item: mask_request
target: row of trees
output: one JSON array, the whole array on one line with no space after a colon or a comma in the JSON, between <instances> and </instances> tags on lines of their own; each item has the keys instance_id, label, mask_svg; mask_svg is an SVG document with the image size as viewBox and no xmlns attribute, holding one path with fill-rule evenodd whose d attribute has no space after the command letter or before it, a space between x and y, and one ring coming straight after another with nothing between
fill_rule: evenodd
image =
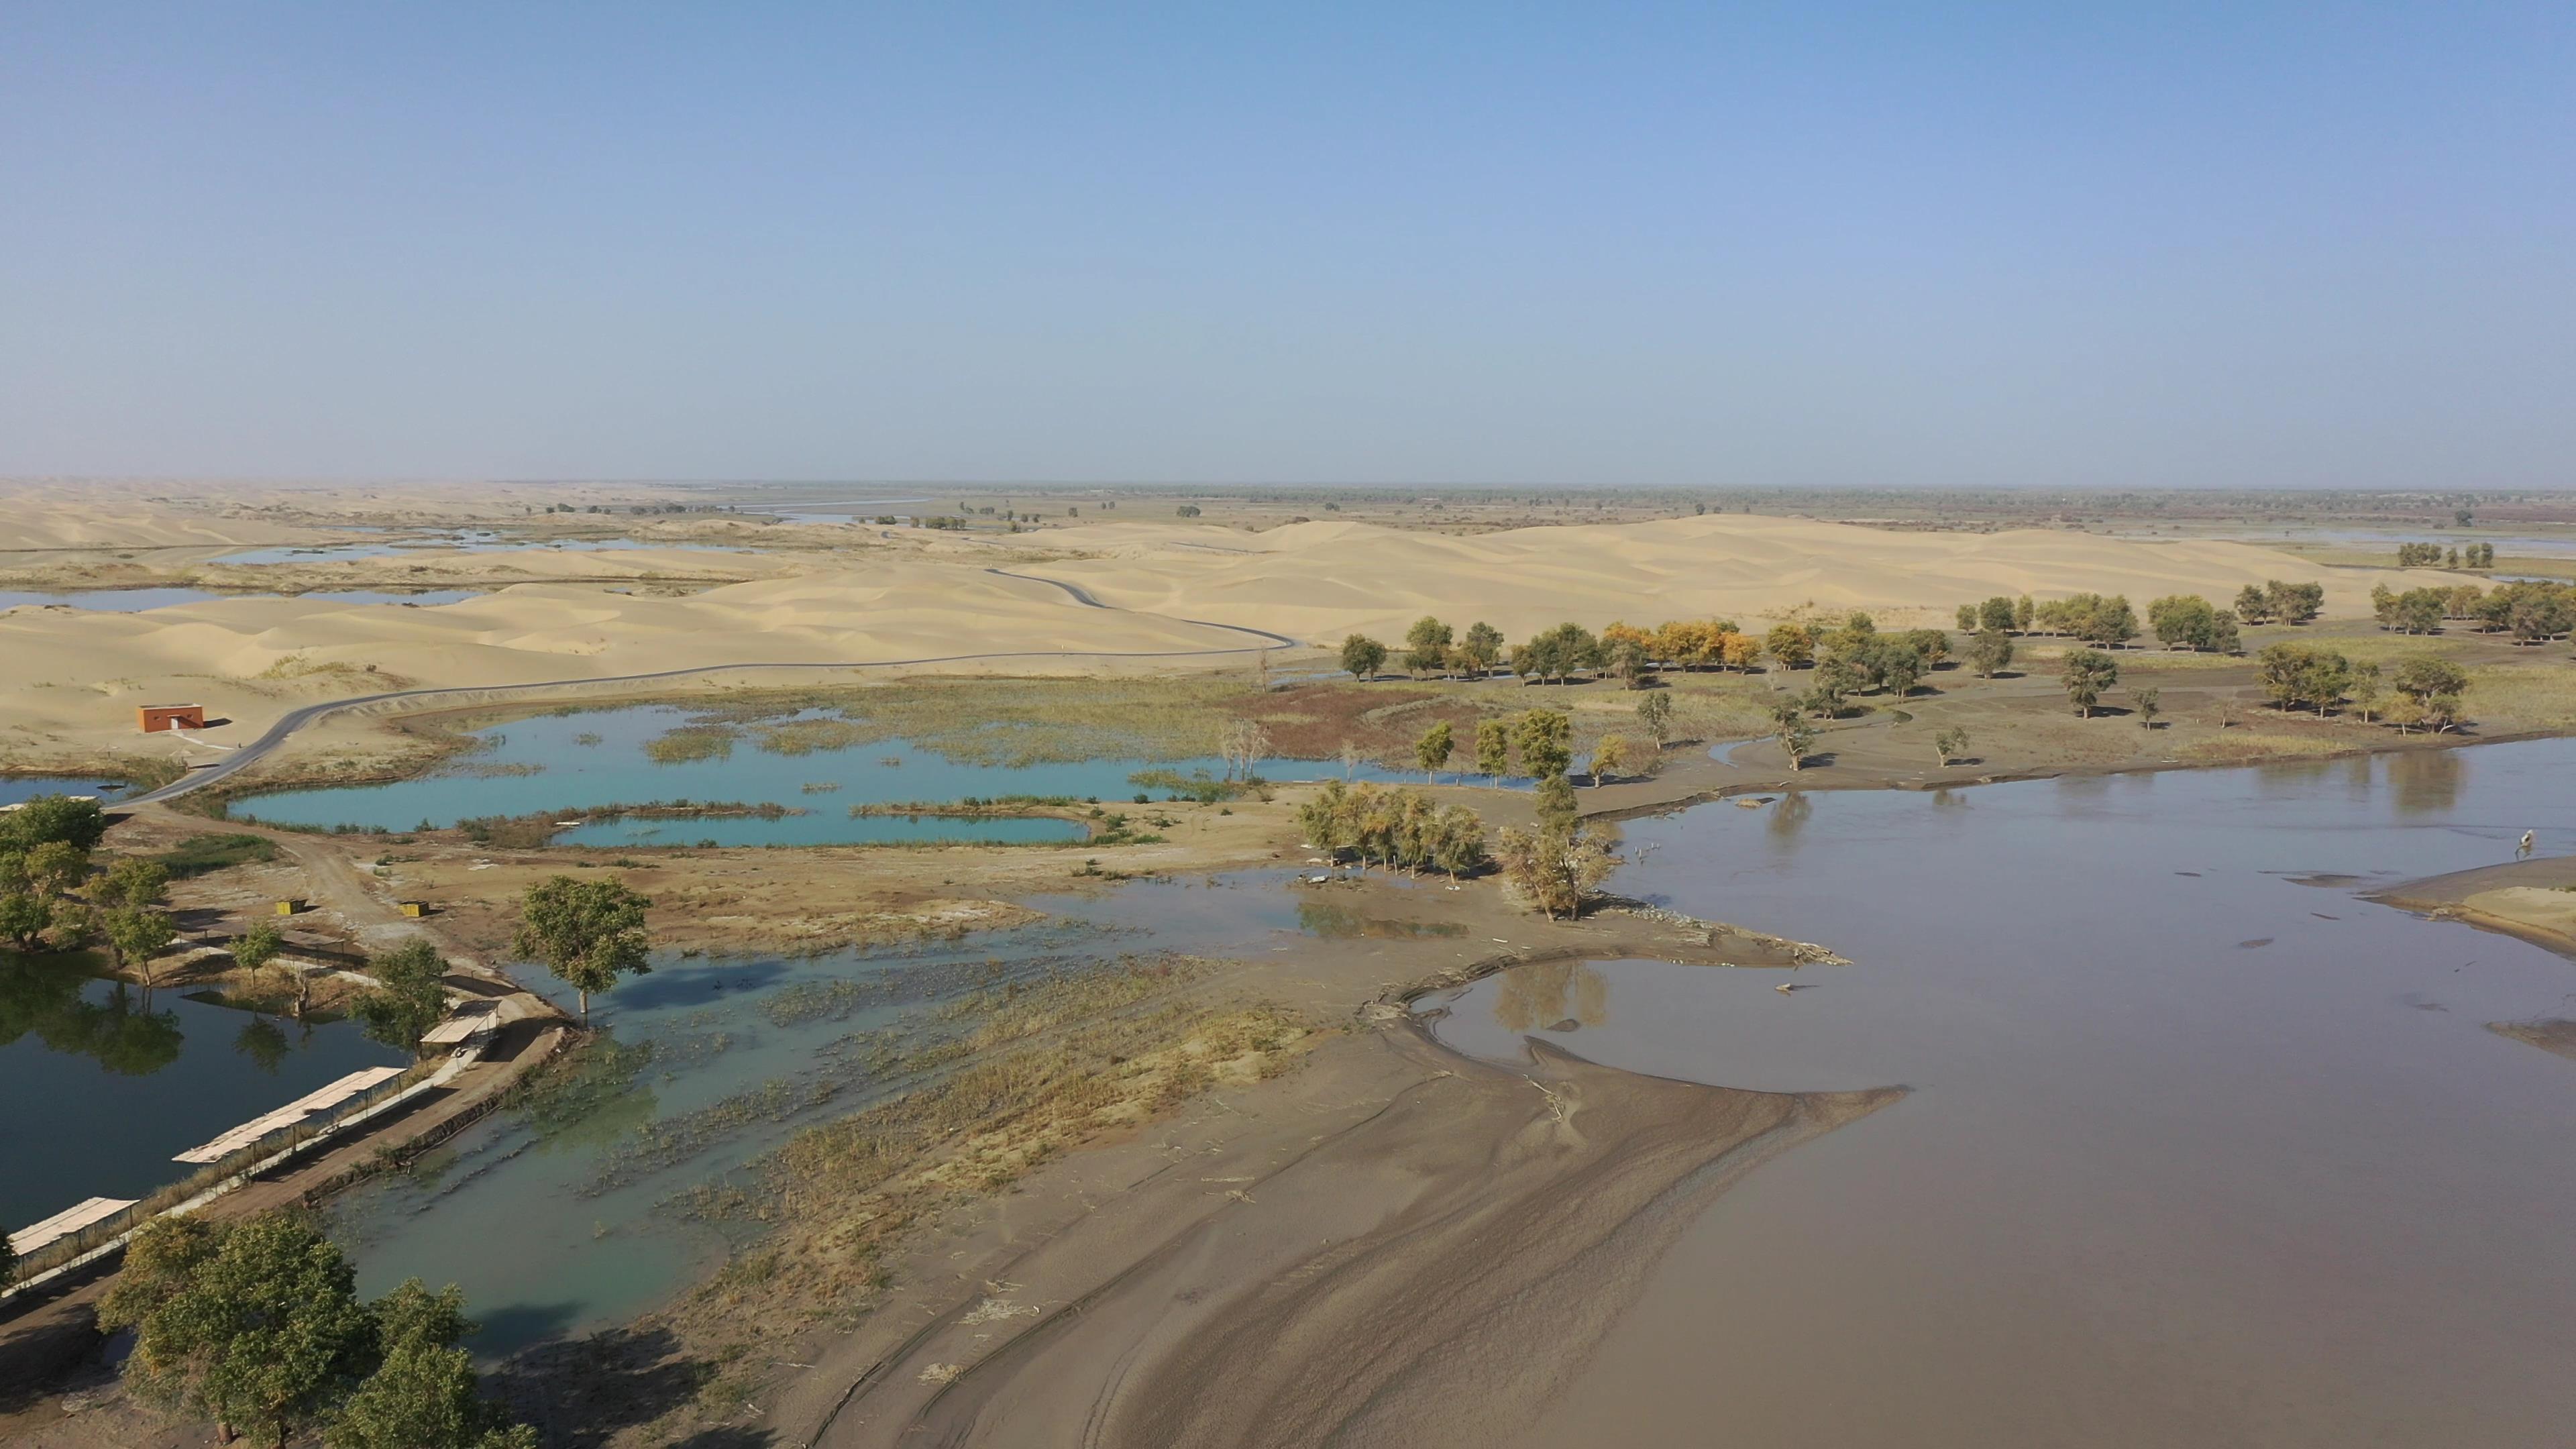
<instances>
[{"instance_id":1,"label":"row of trees","mask_svg":"<svg viewBox=\"0 0 2576 1449\"><path fill-rule=\"evenodd\" d=\"M2437 542L2401 543L2396 546L2397 563L2400 568L2418 567L2460 569L2492 569L2495 553L2493 543L2470 544L2464 549L2458 546L2447 547Z\"/></svg>"},{"instance_id":2,"label":"row of trees","mask_svg":"<svg viewBox=\"0 0 2576 1449\"><path fill-rule=\"evenodd\" d=\"M191 1217L156 1217L129 1244L121 1273L98 1305L101 1328L136 1332L124 1379L140 1398L218 1423L221 1439L242 1433L284 1449L291 1439L318 1430L328 1449L537 1449L537 1434L482 1397L469 1353L459 1344L473 1329L454 1286L434 1294L415 1278L371 1303L357 1298L354 1269L343 1252L303 1216L279 1212L229 1224Z\"/></svg>"},{"instance_id":3,"label":"row of trees","mask_svg":"<svg viewBox=\"0 0 2576 1449\"><path fill-rule=\"evenodd\" d=\"M1474 811L1462 805L1439 806L1420 790L1409 788L1384 789L1364 781L1355 785L1333 780L1298 809L1298 822L1314 848L1354 855L1363 865L1380 864L1417 874L1425 868L1443 870L1454 879L1482 868L1488 861L1484 824Z\"/></svg>"},{"instance_id":4,"label":"row of trees","mask_svg":"<svg viewBox=\"0 0 2576 1449\"><path fill-rule=\"evenodd\" d=\"M2291 626L2305 625L2313 621L2322 609L2324 591L2321 583L2293 584L2271 579L2261 589L2249 584L2241 589L2234 604L2234 611L2241 622L2250 625L2275 622Z\"/></svg>"},{"instance_id":5,"label":"row of trees","mask_svg":"<svg viewBox=\"0 0 2576 1449\"><path fill-rule=\"evenodd\" d=\"M2510 634L2518 644L2538 644L2576 629L2576 586L2541 580L2524 580L2498 584L2491 592L2469 583L2450 588L2420 588L2397 592L2381 584L2370 595L2376 619L2382 629L2415 634L2438 634L2447 620L2469 620L2481 632Z\"/></svg>"},{"instance_id":6,"label":"row of trees","mask_svg":"<svg viewBox=\"0 0 2576 1449\"><path fill-rule=\"evenodd\" d=\"M2467 675L2456 663L2427 655L2400 661L2384 679L2378 663L2356 664L2339 651L2286 641L2266 648L2258 654L2259 679L2267 698L2283 709L2313 710L2320 718L2348 703L2366 720L2381 719L2403 732L2419 727L2442 733L2462 724L2462 696L2468 685Z\"/></svg>"},{"instance_id":7,"label":"row of trees","mask_svg":"<svg viewBox=\"0 0 2576 1449\"><path fill-rule=\"evenodd\" d=\"M105 814L96 802L57 795L37 798L0 817L0 937L23 951L45 946L70 951L103 941L120 967L134 967L150 986L153 961L177 939L176 922L162 906L170 874L163 864L139 858L118 859L101 870L92 857L106 830Z\"/></svg>"}]
</instances>

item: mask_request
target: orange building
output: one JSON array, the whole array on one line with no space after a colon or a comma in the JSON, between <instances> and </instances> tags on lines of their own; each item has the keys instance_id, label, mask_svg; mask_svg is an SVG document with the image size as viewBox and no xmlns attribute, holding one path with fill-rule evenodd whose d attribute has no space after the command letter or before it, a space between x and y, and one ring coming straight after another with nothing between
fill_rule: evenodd
<instances>
[{"instance_id":1,"label":"orange building","mask_svg":"<svg viewBox=\"0 0 2576 1449\"><path fill-rule=\"evenodd\" d=\"M138 721L140 730L145 733L163 732L175 728L200 729L205 727L203 706L194 704L177 705L138 706Z\"/></svg>"}]
</instances>

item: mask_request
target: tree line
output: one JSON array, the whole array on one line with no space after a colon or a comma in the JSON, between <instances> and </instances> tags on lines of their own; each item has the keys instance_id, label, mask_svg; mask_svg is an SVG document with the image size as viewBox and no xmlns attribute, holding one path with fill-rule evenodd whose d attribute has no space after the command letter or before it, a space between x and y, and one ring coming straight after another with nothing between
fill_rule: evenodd
<instances>
[{"instance_id":1,"label":"tree line","mask_svg":"<svg viewBox=\"0 0 2576 1449\"><path fill-rule=\"evenodd\" d=\"M1432 615L1410 626L1400 653L1362 633L1347 634L1339 650L1340 668L1358 681L1376 680L1393 661L1410 677L1487 678L1499 668L1528 683L1565 683L1579 678L1612 679L1640 689L1659 671L1731 670L1748 673L1767 660L1772 667L1797 671L1815 665L1829 637L1850 632L1849 620L1835 626L1786 621L1759 637L1728 619L1667 621L1650 629L1614 621L1598 633L1568 621L1507 647L1500 632L1481 620L1460 631ZM2043 634L2073 637L2105 649L2123 646L2142 635L2140 619L2126 596L2080 593L2047 601L2001 595L1957 607L1956 627L1974 640L1966 657L1990 677L2010 662L2006 641L2017 635ZM2168 647L2235 653L2238 623L2304 625L2318 618L2324 599L2323 585L2273 580L2244 587L2228 610L2196 596L2173 596L2150 603L2147 624ZM1930 664L1939 662L1929 641L1937 636L1946 655L1948 636L1928 628L1903 635Z\"/></svg>"},{"instance_id":2,"label":"tree line","mask_svg":"<svg viewBox=\"0 0 2576 1449\"><path fill-rule=\"evenodd\" d=\"M2491 542L2447 547L2437 542L2399 543L2396 548L2397 563L2402 569L2415 567L2482 570L2494 567L2495 548Z\"/></svg>"},{"instance_id":3,"label":"tree line","mask_svg":"<svg viewBox=\"0 0 2576 1449\"><path fill-rule=\"evenodd\" d=\"M2381 629L2412 634L2440 634L2446 621L2469 621L2478 632L2509 634L2517 644L2536 644L2568 634L2576 625L2576 586L2541 580L2501 582L2490 591L2469 583L2446 589L2426 587L2398 592L2380 584L2370 594L2375 617Z\"/></svg>"}]
</instances>

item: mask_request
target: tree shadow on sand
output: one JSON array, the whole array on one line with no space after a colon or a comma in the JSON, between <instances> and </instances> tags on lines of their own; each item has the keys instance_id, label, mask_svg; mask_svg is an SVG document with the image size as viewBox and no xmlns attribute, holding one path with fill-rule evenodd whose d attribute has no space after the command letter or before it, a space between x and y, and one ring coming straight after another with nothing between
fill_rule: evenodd
<instances>
[{"instance_id":1,"label":"tree shadow on sand","mask_svg":"<svg viewBox=\"0 0 2576 1449\"><path fill-rule=\"evenodd\" d=\"M564 1449L600 1449L625 1430L647 1424L694 1400L718 1372L715 1364L687 1355L676 1336L662 1328L608 1330L588 1336L538 1345L518 1354L487 1376L487 1383L525 1420L538 1428L546 1444ZM719 1449L768 1444L767 1438L731 1439L708 1436L732 1431L715 1429L683 1441L700 1449Z\"/></svg>"}]
</instances>

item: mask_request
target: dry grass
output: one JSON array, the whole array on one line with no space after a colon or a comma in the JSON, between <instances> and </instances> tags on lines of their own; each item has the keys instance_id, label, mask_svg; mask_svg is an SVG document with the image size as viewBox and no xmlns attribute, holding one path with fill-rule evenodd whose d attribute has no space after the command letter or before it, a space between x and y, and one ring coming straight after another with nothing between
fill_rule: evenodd
<instances>
[{"instance_id":1,"label":"dry grass","mask_svg":"<svg viewBox=\"0 0 2576 1449\"><path fill-rule=\"evenodd\" d=\"M2554 645L2547 659L2536 658L2531 664L2482 666L2469 669L2469 686L2462 701L2470 717L2490 729L2576 729L2576 668L2563 661Z\"/></svg>"},{"instance_id":2,"label":"dry grass","mask_svg":"<svg viewBox=\"0 0 2576 1449\"><path fill-rule=\"evenodd\" d=\"M2242 762L2313 757L2354 749L2369 742L2369 736L2269 730L2258 727L2231 730L2191 743L2180 752L2187 759L2217 762Z\"/></svg>"},{"instance_id":3,"label":"dry grass","mask_svg":"<svg viewBox=\"0 0 2576 1449\"><path fill-rule=\"evenodd\" d=\"M751 696L700 712L700 720L752 723L759 748L791 756L877 744L896 737L952 761L971 764L1016 765L1109 758L1178 759L1213 754L1232 705L1244 697L1259 698L1237 681L1204 678L917 680L847 690L782 692ZM779 716L819 708L833 713L817 720L784 720Z\"/></svg>"},{"instance_id":4,"label":"dry grass","mask_svg":"<svg viewBox=\"0 0 2576 1449\"><path fill-rule=\"evenodd\" d=\"M1034 1167L1089 1139L1149 1120L1213 1086L1257 1082L1287 1071L1311 1042L1312 1029L1289 1011L1269 1006L1209 1006L1189 1000L1190 988L1219 967L1196 958L1158 958L1115 971L1059 978L1019 990L993 990L948 1003L925 1030L886 1034L867 1064L874 1080L916 1084L857 1113L798 1133L756 1165L747 1182L701 1189L680 1204L698 1215L758 1226L763 1233L669 1316L688 1342L733 1350L868 1306L890 1281L881 1265L897 1236L954 1203L999 1192Z\"/></svg>"}]
</instances>

